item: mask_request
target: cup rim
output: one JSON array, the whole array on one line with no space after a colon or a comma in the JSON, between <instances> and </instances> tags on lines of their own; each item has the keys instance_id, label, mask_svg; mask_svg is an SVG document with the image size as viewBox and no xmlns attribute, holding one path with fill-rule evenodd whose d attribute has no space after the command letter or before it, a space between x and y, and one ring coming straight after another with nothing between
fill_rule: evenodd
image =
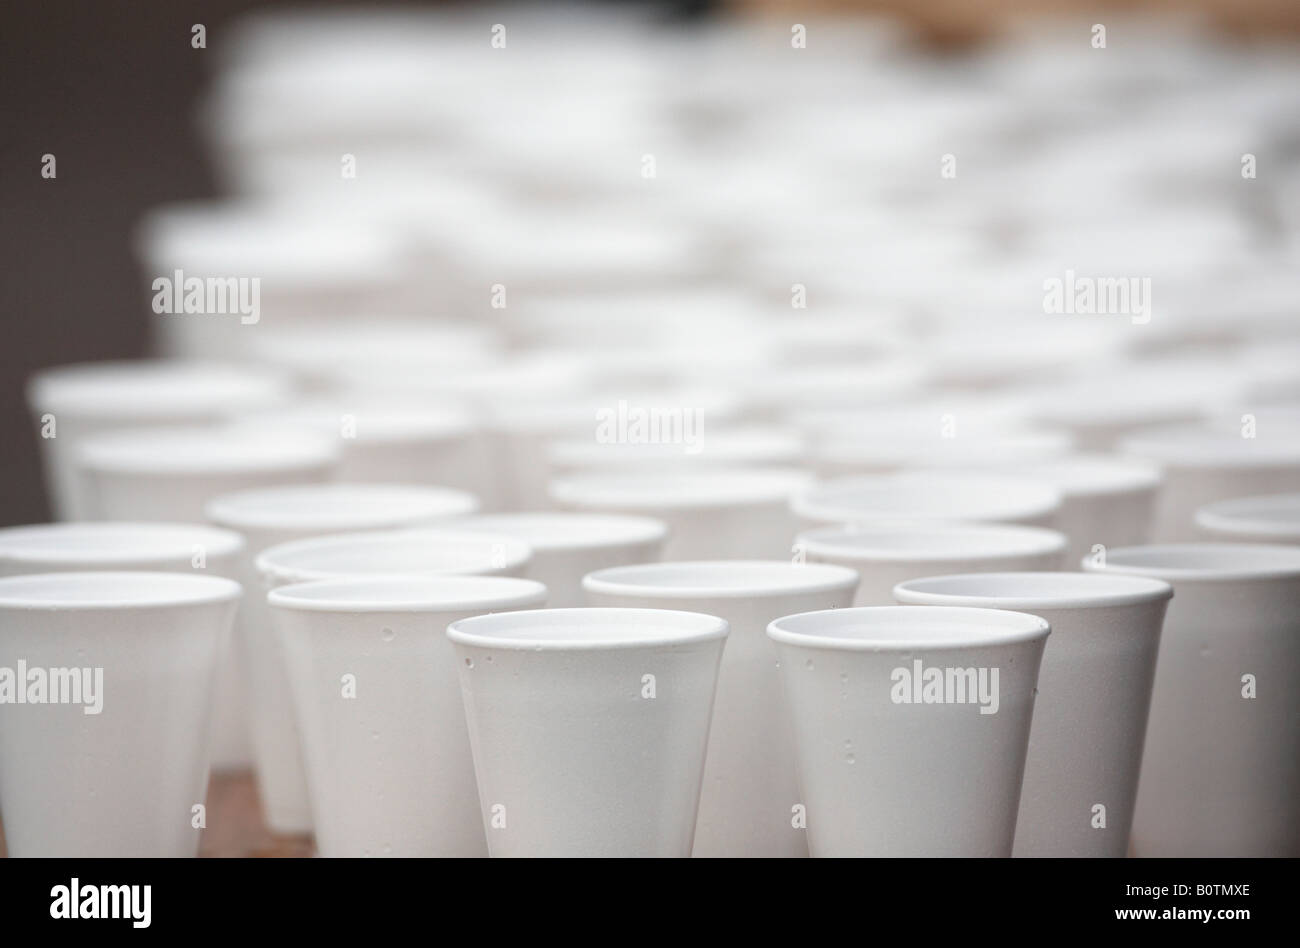
<instances>
[{"instance_id":1,"label":"cup rim","mask_svg":"<svg viewBox=\"0 0 1300 948\"><path fill-rule=\"evenodd\" d=\"M206 426L190 424L124 428L110 430L87 436L76 448L76 464L86 471L144 476L156 475L189 477L247 471L274 471L326 467L336 463L341 453L337 442L320 435L275 433L226 424ZM191 452L196 445L210 452L201 457ZM223 439L227 442L218 450L212 451Z\"/></svg>"},{"instance_id":2,"label":"cup rim","mask_svg":"<svg viewBox=\"0 0 1300 948\"><path fill-rule=\"evenodd\" d=\"M152 571L86 571L21 574L0 578L0 610L20 610L48 612L119 609L150 609L212 604L237 601L244 594L240 583L224 577L187 573ZM75 591L78 583L109 592L96 596L78 596ZM133 598L122 598L129 586L140 591ZM60 588L75 590L71 593L55 595Z\"/></svg>"},{"instance_id":3,"label":"cup rim","mask_svg":"<svg viewBox=\"0 0 1300 948\"><path fill-rule=\"evenodd\" d=\"M767 637L778 643L801 647L843 651L890 652L923 652L1021 644L1046 638L1050 631L1050 624L1042 617L1023 612L983 607L898 605L894 606L865 606L807 612L778 618L767 625ZM933 627L937 623L951 623L954 631L944 630L933 637L909 639L891 631L876 637L858 638L812 630L866 624L896 628L901 622L917 629ZM962 635L962 629L1005 630L1004 634Z\"/></svg>"},{"instance_id":4,"label":"cup rim","mask_svg":"<svg viewBox=\"0 0 1300 948\"><path fill-rule=\"evenodd\" d=\"M938 605L980 607L1032 613L1040 609L1077 609L1135 605L1168 600L1174 596L1173 587L1161 579L1117 573L1028 571L1022 572L969 573L915 578L895 585L892 590L895 600L904 605ZM975 590L981 582L1001 585L1002 589L1022 591L997 593L960 592L964 584ZM1054 582L1061 591L1054 593L1048 591Z\"/></svg>"},{"instance_id":5,"label":"cup rim","mask_svg":"<svg viewBox=\"0 0 1300 948\"><path fill-rule=\"evenodd\" d=\"M667 523L653 517L588 511L539 510L535 511L490 512L476 513L447 523L454 528L516 537L526 543L536 552L599 549L653 543L664 540L669 532ZM534 519L538 524L554 521L554 527L544 538L533 532L526 536L522 528L518 534L511 532L511 521L517 523ZM609 532L602 536L594 536L568 531L579 524L608 528Z\"/></svg>"},{"instance_id":6,"label":"cup rim","mask_svg":"<svg viewBox=\"0 0 1300 948\"><path fill-rule=\"evenodd\" d=\"M534 580L501 576L430 576L391 574L345 577L289 584L275 588L268 593L268 602L271 606L293 611L339 613L419 613L456 612L476 610L520 610L545 603L548 592L546 585Z\"/></svg>"},{"instance_id":7,"label":"cup rim","mask_svg":"<svg viewBox=\"0 0 1300 948\"><path fill-rule=\"evenodd\" d=\"M791 501L791 509L798 515L817 522L840 524L886 519L990 521L1001 523L1018 523L1051 516L1059 510L1063 500L1063 492L1047 483L1030 478L980 471L919 469L885 474L852 475L819 481L796 492ZM923 504L916 509L895 513L891 509L897 498L890 504L871 507L855 506L852 496L862 492L887 497L890 491L924 489L928 481L932 490L948 494L965 490L1008 494L1015 498L1009 502L999 499L989 501L986 493L981 502L964 512L958 509L933 512Z\"/></svg>"},{"instance_id":8,"label":"cup rim","mask_svg":"<svg viewBox=\"0 0 1300 948\"><path fill-rule=\"evenodd\" d=\"M1236 535L1266 536L1282 539L1300 537L1300 493L1285 493L1235 498L1209 503L1199 508L1195 513L1195 521L1198 526L1208 531L1227 536ZM1269 512L1289 507L1295 510L1295 520L1287 522L1269 516Z\"/></svg>"},{"instance_id":9,"label":"cup rim","mask_svg":"<svg viewBox=\"0 0 1300 948\"><path fill-rule=\"evenodd\" d=\"M473 514L478 508L478 499L467 491L415 484L327 481L245 489L217 495L205 504L204 512L213 523L235 530L246 529L352 531L410 526L424 521Z\"/></svg>"},{"instance_id":10,"label":"cup rim","mask_svg":"<svg viewBox=\"0 0 1300 948\"><path fill-rule=\"evenodd\" d=\"M614 607L573 607L496 613L459 620L448 625L447 635L456 644L489 649L520 651L599 651L680 646L725 639L729 631L729 623L720 617L691 611ZM611 636L601 639L535 637L497 633L497 627L552 629L560 622L580 622L587 625L618 622L635 627L636 623L665 631L628 638ZM673 624L679 627L678 631L668 632Z\"/></svg>"},{"instance_id":11,"label":"cup rim","mask_svg":"<svg viewBox=\"0 0 1300 948\"><path fill-rule=\"evenodd\" d=\"M1118 572L1161 579L1171 582L1205 582L1286 579L1300 578L1300 547L1278 544L1215 542L1190 542L1122 547L1106 551L1104 564L1095 563L1091 553L1081 560L1085 572ZM1215 566L1195 565L1195 558L1210 559L1220 557L1226 565ZM1180 557L1191 565L1160 565L1162 556L1167 564ZM1253 556L1263 561L1254 564L1241 562L1244 556Z\"/></svg>"},{"instance_id":12,"label":"cup rim","mask_svg":"<svg viewBox=\"0 0 1300 948\"><path fill-rule=\"evenodd\" d=\"M92 571L92 564L114 564L122 571L131 571L130 564L153 564L170 561L191 562L196 544L203 545L206 556L238 555L245 547L244 538L237 532L208 524L165 521L64 521L0 528L0 563L41 565L86 564L84 571ZM88 552L85 543L100 539L108 539L119 535L129 544L133 542L140 545L121 553ZM66 540L67 546L53 546L38 542L43 540L54 541ZM141 542L144 535L149 537L148 542Z\"/></svg>"},{"instance_id":13,"label":"cup rim","mask_svg":"<svg viewBox=\"0 0 1300 948\"><path fill-rule=\"evenodd\" d=\"M622 471L584 471L551 478L547 491L555 501L581 509L637 510L682 510L737 507L759 504L784 504L813 478L797 468L755 466L751 467L710 467L706 469L646 473Z\"/></svg>"},{"instance_id":14,"label":"cup rim","mask_svg":"<svg viewBox=\"0 0 1300 948\"><path fill-rule=\"evenodd\" d=\"M796 534L795 546L813 555L868 562L942 562L965 561L975 557L992 559L1061 553L1068 547L1068 537L1058 530L1027 524L973 521L933 520L897 520L881 519L847 524L822 526ZM967 538L974 539L980 536L1001 538L1009 541L1006 545L993 551L983 548L953 549L952 542ZM927 548L889 547L882 542L885 537L913 538L932 535L937 545ZM832 541L852 537L868 541L861 544L840 544ZM881 538L881 545L870 545L872 538ZM1011 544L1016 540L1024 541L1019 547Z\"/></svg>"},{"instance_id":15,"label":"cup rim","mask_svg":"<svg viewBox=\"0 0 1300 948\"><path fill-rule=\"evenodd\" d=\"M325 534L295 539L266 548L257 555L254 562L255 569L264 578L280 584L297 583L337 578L378 575L386 572L407 575L499 575L525 566L532 557L532 547L513 537L483 532L461 531L439 527L411 528ZM319 566L304 566L284 561L305 551L309 554L351 549L354 554L368 547L379 547L397 542L417 543L423 537L434 543L468 542L477 545L499 545L504 553L499 566L487 562L437 568L422 572L416 567L389 570L364 568L330 569Z\"/></svg>"},{"instance_id":16,"label":"cup rim","mask_svg":"<svg viewBox=\"0 0 1300 948\"><path fill-rule=\"evenodd\" d=\"M1141 429L1123 438L1117 447L1122 454L1148 459L1164 466L1210 469L1242 469L1276 467L1289 467L1300 465L1300 446L1289 439L1246 439L1233 432L1221 431L1207 424L1185 424Z\"/></svg>"},{"instance_id":17,"label":"cup rim","mask_svg":"<svg viewBox=\"0 0 1300 948\"><path fill-rule=\"evenodd\" d=\"M26 386L27 402L33 411L84 418L129 418L152 419L158 424L199 415L221 418L243 409L281 405L292 393L288 375L271 367L223 361L164 359L129 359L61 364L37 371ZM158 391L141 391L151 381L155 386L168 378L180 384L163 399Z\"/></svg>"},{"instance_id":18,"label":"cup rim","mask_svg":"<svg viewBox=\"0 0 1300 948\"><path fill-rule=\"evenodd\" d=\"M242 412L230 418L230 426L241 430L260 431L300 431L338 437L341 416L352 415L357 419L355 442L362 445L421 443L467 437L480 429L470 410L452 405L423 406L414 400L387 407L378 407L367 403L364 395L357 399L363 403L354 408L345 407L348 400L340 394L333 399Z\"/></svg>"},{"instance_id":19,"label":"cup rim","mask_svg":"<svg viewBox=\"0 0 1300 948\"><path fill-rule=\"evenodd\" d=\"M825 435L815 443L814 454L821 463L847 466L897 464L903 467L919 467L958 470L965 467L997 464L998 455L1008 451L1041 449L1045 454L1029 454L1025 464L1033 465L1068 454L1076 444L1073 434L1062 428L1008 428L1004 430L982 433L977 437L945 439L919 435L905 440L896 437L885 439L868 435ZM992 473L1003 473L991 466Z\"/></svg>"},{"instance_id":20,"label":"cup rim","mask_svg":"<svg viewBox=\"0 0 1300 948\"><path fill-rule=\"evenodd\" d=\"M737 559L657 562L604 568L587 573L582 579L582 589L593 593L651 598L761 598L856 589L861 577L856 570L835 564L795 563L785 560L741 560ZM673 576L689 576L692 571L721 574L729 572L750 574L760 582L727 583L722 581L699 585L681 581L666 584L649 582L659 573L670 580ZM763 574L775 575L775 581L761 582Z\"/></svg>"},{"instance_id":21,"label":"cup rim","mask_svg":"<svg viewBox=\"0 0 1300 948\"><path fill-rule=\"evenodd\" d=\"M692 453L684 449L688 446L657 443L605 444L570 434L552 438L546 442L545 451L549 463L553 468L569 472L587 474L622 471L637 465L683 462L687 464L700 461L727 466L761 465L778 466L797 465L802 455L802 443L797 433L792 430L775 426L719 426L702 435L698 452Z\"/></svg>"},{"instance_id":22,"label":"cup rim","mask_svg":"<svg viewBox=\"0 0 1300 948\"><path fill-rule=\"evenodd\" d=\"M1157 490L1165 478L1158 465L1142 459L1116 454L1080 451L1068 453L1056 458L1029 461L1016 465L1016 475L1049 483L1061 490L1065 498L1109 496ZM1047 472L1068 466L1073 469L1074 475L1058 478ZM1089 478L1076 476L1080 470L1089 473L1104 471L1106 476Z\"/></svg>"}]
</instances>

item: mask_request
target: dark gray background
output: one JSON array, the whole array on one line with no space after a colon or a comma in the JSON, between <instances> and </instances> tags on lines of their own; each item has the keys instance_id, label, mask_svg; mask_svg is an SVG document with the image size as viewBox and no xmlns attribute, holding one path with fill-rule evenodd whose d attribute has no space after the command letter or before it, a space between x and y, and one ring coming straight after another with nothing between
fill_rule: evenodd
<instances>
[{"instance_id":1,"label":"dark gray background","mask_svg":"<svg viewBox=\"0 0 1300 948\"><path fill-rule=\"evenodd\" d=\"M0 524L35 522L49 518L41 480L35 430L22 396L25 379L38 367L87 360L141 356L149 347L148 300L129 248L129 233L143 209L152 203L213 193L212 176L194 135L191 109L206 77L209 56L232 17L258 4L253 2L191 3L184 0L129 2L98 0L12 0L0 12L0 271L0 312L4 323L0 354ZM190 26L200 21L208 28L208 50L194 50L190 44ZM41 177L41 155L56 155L57 179Z\"/></svg>"},{"instance_id":2,"label":"dark gray background","mask_svg":"<svg viewBox=\"0 0 1300 948\"><path fill-rule=\"evenodd\" d=\"M24 406L23 387L31 372L45 366L91 360L139 357L149 352L149 297L130 250L130 232L143 211L153 203L215 194L213 175L194 132L193 107L220 52L224 32L239 15L255 8L286 6L249 0L0 0L0 320L0 525L39 522L50 516L41 480L35 427ZM673 16L699 14L706 2L649 4ZM48 152L57 157L57 179L41 178L41 157ZM191 28L197 22L207 28L207 49L192 49ZM355 6L342 2L317 2L314 7Z\"/></svg>"}]
</instances>

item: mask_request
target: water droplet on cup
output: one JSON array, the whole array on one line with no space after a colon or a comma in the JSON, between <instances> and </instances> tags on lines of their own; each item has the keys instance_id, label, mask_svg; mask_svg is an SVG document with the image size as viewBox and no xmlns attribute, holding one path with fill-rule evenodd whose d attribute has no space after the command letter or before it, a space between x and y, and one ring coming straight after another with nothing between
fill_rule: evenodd
<instances>
[{"instance_id":1,"label":"water droplet on cup","mask_svg":"<svg viewBox=\"0 0 1300 948\"><path fill-rule=\"evenodd\" d=\"M383 628L381 635L382 640L386 642L390 642L394 640L395 636L395 632L390 628Z\"/></svg>"}]
</instances>

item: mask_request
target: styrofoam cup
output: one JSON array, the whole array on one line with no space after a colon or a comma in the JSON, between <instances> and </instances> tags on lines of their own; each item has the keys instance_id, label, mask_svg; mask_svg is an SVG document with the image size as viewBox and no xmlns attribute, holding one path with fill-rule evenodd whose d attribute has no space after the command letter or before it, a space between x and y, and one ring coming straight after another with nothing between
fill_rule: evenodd
<instances>
[{"instance_id":1,"label":"styrofoam cup","mask_svg":"<svg viewBox=\"0 0 1300 948\"><path fill-rule=\"evenodd\" d=\"M1011 856L1040 658L1050 628L1045 620L1028 614L987 609L886 606L810 612L780 618L769 624L768 635L776 642L786 694L792 716L810 853L815 857L882 856Z\"/></svg>"},{"instance_id":2,"label":"styrofoam cup","mask_svg":"<svg viewBox=\"0 0 1300 948\"><path fill-rule=\"evenodd\" d=\"M269 592L269 605L284 653L302 740L318 850L322 856L473 857L487 854L453 648L443 630L453 620L494 611L524 609L545 604L546 588L533 580L498 577L382 577L328 580L283 586Z\"/></svg>"},{"instance_id":3,"label":"styrofoam cup","mask_svg":"<svg viewBox=\"0 0 1300 948\"><path fill-rule=\"evenodd\" d=\"M1195 515L1196 524L1202 533L1215 539L1243 542L1300 544L1300 493L1236 498L1209 504L1198 509Z\"/></svg>"},{"instance_id":4,"label":"styrofoam cup","mask_svg":"<svg viewBox=\"0 0 1300 948\"><path fill-rule=\"evenodd\" d=\"M582 578L593 570L659 560L668 532L665 523L654 518L585 513L544 511L476 515L455 520L454 528L515 537L525 542L533 552L526 569L527 576L545 584L548 590L548 605L555 609L584 605Z\"/></svg>"},{"instance_id":5,"label":"styrofoam cup","mask_svg":"<svg viewBox=\"0 0 1300 948\"><path fill-rule=\"evenodd\" d=\"M383 530L429 523L475 510L474 496L458 491L407 485L330 483L292 485L234 492L214 497L205 507L210 521L243 534L247 546L240 565L242 582L253 593L244 601L236 627L237 654L247 679L251 731L258 784L266 821L273 831L286 834L305 833L311 829L310 811L298 737L283 657L273 633L264 594L265 582L256 565L258 556L269 548L292 541L346 531Z\"/></svg>"},{"instance_id":6,"label":"styrofoam cup","mask_svg":"<svg viewBox=\"0 0 1300 948\"><path fill-rule=\"evenodd\" d=\"M238 583L224 578L173 573L104 571L21 575L0 578L0 674L11 684L0 712L0 791L7 844L10 856L69 857L192 857L197 855L208 781L212 695L221 641L228 635L241 591Z\"/></svg>"},{"instance_id":7,"label":"styrofoam cup","mask_svg":"<svg viewBox=\"0 0 1300 948\"><path fill-rule=\"evenodd\" d=\"M791 507L806 525L862 523L880 519L984 521L1053 527L1062 501L1061 491L1047 484L1018 477L980 472L954 471L912 471L893 474L837 478L811 485L795 494Z\"/></svg>"},{"instance_id":8,"label":"styrofoam cup","mask_svg":"<svg viewBox=\"0 0 1300 948\"><path fill-rule=\"evenodd\" d=\"M455 646L488 847L492 856L629 856L686 857L691 850L718 668L728 624L719 617L665 610L588 608L504 613L461 620L450 625L447 634Z\"/></svg>"},{"instance_id":9,"label":"styrofoam cup","mask_svg":"<svg viewBox=\"0 0 1300 948\"><path fill-rule=\"evenodd\" d=\"M1149 545L1107 551L1104 561L1089 556L1083 561L1085 570L1159 578L1175 588L1162 635L1132 832L1133 850L1137 856L1247 857L1300 855L1300 755L1296 754L1297 720L1300 715L1300 550L1293 546L1227 543Z\"/></svg>"},{"instance_id":10,"label":"styrofoam cup","mask_svg":"<svg viewBox=\"0 0 1300 948\"><path fill-rule=\"evenodd\" d=\"M693 852L698 857L806 857L807 844L795 814L799 800L793 742L776 664L776 651L765 632L768 623L784 614L849 606L858 582L857 572L840 566L772 561L676 562L604 569L589 574L583 582L589 605L670 609L722 616L731 628L720 669Z\"/></svg>"},{"instance_id":11,"label":"styrofoam cup","mask_svg":"<svg viewBox=\"0 0 1300 948\"><path fill-rule=\"evenodd\" d=\"M1025 570L1050 570L1064 567L1067 538L1060 532L1045 528L1009 524L932 521L879 521L802 531L795 539L795 551L809 562L834 563L858 570L861 579L853 604L860 606L893 604L893 586L906 580L936 574Z\"/></svg>"},{"instance_id":12,"label":"styrofoam cup","mask_svg":"<svg viewBox=\"0 0 1300 948\"><path fill-rule=\"evenodd\" d=\"M0 529L0 576L36 573L98 571L154 571L204 574L241 580L240 562L245 543L238 533L202 524L151 522L107 522L99 521L31 525ZM222 641L214 690L211 761L214 771L239 770L251 767L252 759L245 679L230 636Z\"/></svg>"},{"instance_id":13,"label":"styrofoam cup","mask_svg":"<svg viewBox=\"0 0 1300 948\"><path fill-rule=\"evenodd\" d=\"M1124 857L1127 852L1162 623L1172 590L1167 582L1140 577L1064 572L1009 572L939 576L902 582L894 591L897 602L909 605L954 606L1004 609L1041 616L1052 627L1041 665L1013 855L1035 857Z\"/></svg>"},{"instance_id":14,"label":"styrofoam cup","mask_svg":"<svg viewBox=\"0 0 1300 948\"><path fill-rule=\"evenodd\" d=\"M87 436L128 428L167 425L213 425L240 412L261 410L285 403L292 390L285 374L258 367L189 361L184 362L159 360L91 363L61 366L34 374L27 387L28 407L35 417L44 463L47 494L57 519L78 520L92 516L80 484L76 464L77 449Z\"/></svg>"},{"instance_id":15,"label":"styrofoam cup","mask_svg":"<svg viewBox=\"0 0 1300 948\"><path fill-rule=\"evenodd\" d=\"M89 436L79 446L75 460L84 491L87 519L203 521L205 504L215 496L239 490L282 485L325 482L335 475L339 449L327 439L308 436L288 437L227 427L209 429L185 427L181 428L139 428Z\"/></svg>"},{"instance_id":16,"label":"styrofoam cup","mask_svg":"<svg viewBox=\"0 0 1300 948\"><path fill-rule=\"evenodd\" d=\"M799 470L754 468L654 474L618 473L581 474L553 480L549 489L554 500L566 509L644 515L661 519L669 525L669 536L663 553L665 560L768 557L781 558L788 556L795 523L788 509L791 496L812 479Z\"/></svg>"}]
</instances>

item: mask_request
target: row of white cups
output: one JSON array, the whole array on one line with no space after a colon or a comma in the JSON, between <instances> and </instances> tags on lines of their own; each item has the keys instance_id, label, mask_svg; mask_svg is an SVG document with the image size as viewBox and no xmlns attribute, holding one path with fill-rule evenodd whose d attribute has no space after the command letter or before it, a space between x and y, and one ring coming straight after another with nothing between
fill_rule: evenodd
<instances>
[{"instance_id":1,"label":"row of white cups","mask_svg":"<svg viewBox=\"0 0 1300 948\"><path fill-rule=\"evenodd\" d=\"M12 855L192 855L197 848L214 725L231 741L241 689L247 696L258 785L272 829L313 833L322 855L1125 855L1131 834L1138 855L1294 855L1300 814L1294 743L1300 550L1300 507L1295 495L1211 503L1190 523L1218 541L1127 547L1098 542L1079 563L1067 546L1137 522L1157 504L1159 477L1134 498L1113 487L1071 494L1042 483L979 471L920 472L804 483L761 469L625 476L624 488L659 483L659 507L607 499L602 512L479 513L471 493L427 486L284 482L223 494L221 467L195 479L191 460L137 482L141 521L198 491L207 525L80 522L0 530L0 574L0 617L0 668L102 669L101 709L28 701L0 713L0 801ZM1054 529L1070 504L1082 505L1070 538ZM245 589L234 648L226 643L240 588Z\"/></svg>"},{"instance_id":2,"label":"row of white cups","mask_svg":"<svg viewBox=\"0 0 1300 948\"><path fill-rule=\"evenodd\" d=\"M61 367L39 373L28 390L58 524L0 530L0 670L103 670L94 701L0 705L0 811L12 855L194 855L210 771L253 767L266 821L275 833L312 834L321 855L1295 855L1300 841L1297 698L1300 693L1300 382L1293 316L1296 192L1288 175L1294 62L1113 22L1114 47L1098 50L1071 24L979 51L961 69L918 52L891 25L808 20L808 47L792 47L789 23L723 24L691 37L613 14L556 19L498 8L462 14L274 14L223 37L202 124L233 200L156 208L136 233L160 352L190 360ZM1073 274L1151 277L1150 309L1105 316L1047 311L1043 280ZM258 290L248 312L179 305L192 278ZM666 437L642 436L648 418L676 425Z\"/></svg>"}]
</instances>

